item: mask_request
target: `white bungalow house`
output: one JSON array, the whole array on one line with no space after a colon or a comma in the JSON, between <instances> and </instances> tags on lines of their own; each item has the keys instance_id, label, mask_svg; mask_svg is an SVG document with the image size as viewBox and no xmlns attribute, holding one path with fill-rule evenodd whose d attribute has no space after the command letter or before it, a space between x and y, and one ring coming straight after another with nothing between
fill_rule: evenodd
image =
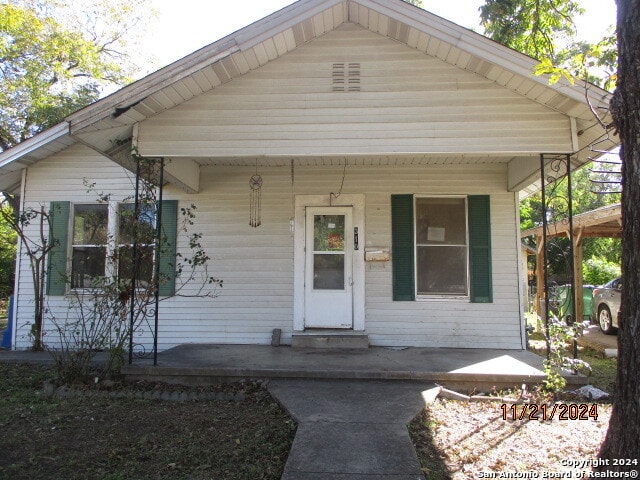
<instances>
[{"instance_id":1,"label":"white bungalow house","mask_svg":"<svg viewBox=\"0 0 640 480\"><path fill-rule=\"evenodd\" d=\"M346 333L366 335L370 345L523 349L525 345L518 202L522 193L534 191L539 183L541 153L571 154L574 167L588 162L589 146L605 134L591 112L608 106L610 95L596 86L561 81L554 85L531 73L537 61L400 0L301 0L158 71L69 116L64 122L0 154L0 189L19 194L24 206L54 203L67 213L55 233L61 240L57 253L66 275L48 274L48 311L62 317L72 285L60 280L73 278L75 244L72 233L74 218L97 205L94 193L88 193L83 180L95 182L97 191L109 192L115 205L132 194L131 149L146 157L166 159L164 198L173 209L192 204L198 206L195 229L203 233L203 244L212 259L212 273L225 281L216 298L172 297L160 302L158 341L160 350L184 343L269 344L274 329L280 329L284 345L300 335ZM16 289L14 348L27 348L34 301L27 261L19 261ZM262 178L259 227L250 226L250 178L257 174ZM110 230L118 234L112 207L106 211ZM177 232L177 251L187 250L187 237Z\"/></svg>"}]
</instances>

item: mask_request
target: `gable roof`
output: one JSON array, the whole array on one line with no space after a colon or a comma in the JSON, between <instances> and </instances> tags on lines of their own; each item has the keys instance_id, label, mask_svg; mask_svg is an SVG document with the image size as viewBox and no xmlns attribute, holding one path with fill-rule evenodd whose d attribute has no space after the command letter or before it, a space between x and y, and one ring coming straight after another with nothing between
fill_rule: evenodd
<instances>
[{"instance_id":1,"label":"gable roof","mask_svg":"<svg viewBox=\"0 0 640 480\"><path fill-rule=\"evenodd\" d=\"M75 143L82 143L117 161L122 149L114 146L130 139L136 124L245 74L348 22L356 24L462 69L480 76L573 119L575 153L572 158L575 167L589 161L589 146L605 134L595 119L591 109L606 113L611 95L596 86L579 81L574 85L562 81L550 86L545 78L531 75L537 61L474 32L400 0L300 0L295 3L193 53L68 116L65 121L0 154L0 190L10 190L19 186L21 169L34 163ZM531 187L539 175L535 168L510 181L512 190Z\"/></svg>"}]
</instances>

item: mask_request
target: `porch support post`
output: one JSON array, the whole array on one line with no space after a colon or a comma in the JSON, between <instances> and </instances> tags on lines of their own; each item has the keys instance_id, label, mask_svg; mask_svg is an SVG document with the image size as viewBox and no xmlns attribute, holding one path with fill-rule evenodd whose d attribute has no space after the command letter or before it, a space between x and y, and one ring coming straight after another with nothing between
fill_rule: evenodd
<instances>
[{"instance_id":1,"label":"porch support post","mask_svg":"<svg viewBox=\"0 0 640 480\"><path fill-rule=\"evenodd\" d=\"M540 158L541 187L542 189L541 195L542 205L542 221L543 225L542 244L543 284L542 282L543 293L545 300L543 312L545 341L546 341L546 357L547 363L550 359L550 353L551 349L550 340L549 317L549 290L547 260L547 236L548 226L547 209L546 186L547 180L545 174L545 156L541 153Z\"/></svg>"},{"instance_id":2,"label":"porch support post","mask_svg":"<svg viewBox=\"0 0 640 480\"><path fill-rule=\"evenodd\" d=\"M137 239L138 235L138 223L140 208L139 202L141 173L140 162L140 158L135 158L136 168L135 186L134 201L134 223L135 227L134 239L132 249L132 257L133 261L132 276L130 290L129 321L129 351L128 362L130 366L133 362L134 328L135 324L135 312L137 280L139 270L138 245Z\"/></svg>"},{"instance_id":3,"label":"porch support post","mask_svg":"<svg viewBox=\"0 0 640 480\"><path fill-rule=\"evenodd\" d=\"M163 194L164 172L165 162L163 156L159 160L159 172L158 195L158 200L156 203L156 224L155 241L154 288L154 302L155 306L154 313L153 351L153 365L157 367L158 344L159 310L160 276L160 261L161 249L162 225L162 212Z\"/></svg>"},{"instance_id":4,"label":"porch support post","mask_svg":"<svg viewBox=\"0 0 640 480\"><path fill-rule=\"evenodd\" d=\"M575 322L582 322L584 315L583 283L583 269L582 265L583 257L583 229L579 227L574 234L573 262L574 268L574 278L576 295L575 298Z\"/></svg>"},{"instance_id":5,"label":"porch support post","mask_svg":"<svg viewBox=\"0 0 640 480\"><path fill-rule=\"evenodd\" d=\"M541 304L544 299L546 301L545 295L544 282L544 241L542 235L536 235L536 286L535 307L535 311L540 318L545 322L545 311Z\"/></svg>"}]
</instances>

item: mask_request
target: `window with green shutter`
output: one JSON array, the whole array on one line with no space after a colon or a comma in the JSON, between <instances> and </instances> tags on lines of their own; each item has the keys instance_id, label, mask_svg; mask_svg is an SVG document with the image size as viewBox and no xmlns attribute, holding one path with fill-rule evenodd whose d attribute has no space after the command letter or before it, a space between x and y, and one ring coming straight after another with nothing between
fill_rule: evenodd
<instances>
[{"instance_id":1,"label":"window with green shutter","mask_svg":"<svg viewBox=\"0 0 640 480\"><path fill-rule=\"evenodd\" d=\"M115 273L119 282L130 282L133 274L133 238L134 226L132 205L127 203L115 204L110 209L107 204L79 204L73 205L69 202L51 202L51 236L54 246L49 255L48 264L47 295L65 295L68 283L70 288L88 288L93 286L93 281L111 272ZM175 294L175 268L177 221L177 200L162 201L161 209L162 237L158 261L161 276L160 295L167 296ZM155 242L137 243L137 258L143 260L135 276L140 285L148 285L152 278L155 253ZM136 231L148 231L150 240L154 238L156 225L155 210L153 207L141 209ZM71 259L66 258L70 249Z\"/></svg>"},{"instance_id":2,"label":"window with green shutter","mask_svg":"<svg viewBox=\"0 0 640 480\"><path fill-rule=\"evenodd\" d=\"M391 201L392 211L393 299L397 301L410 301L419 298L467 298L472 302L492 302L492 295L490 227L490 196L481 195L465 197L457 196L432 197L416 195L392 195Z\"/></svg>"}]
</instances>

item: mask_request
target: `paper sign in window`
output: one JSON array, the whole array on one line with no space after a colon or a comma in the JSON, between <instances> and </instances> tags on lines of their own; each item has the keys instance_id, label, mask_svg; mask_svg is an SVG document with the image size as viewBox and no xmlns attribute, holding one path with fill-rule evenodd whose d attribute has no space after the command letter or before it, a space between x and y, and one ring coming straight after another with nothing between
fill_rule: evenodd
<instances>
[{"instance_id":1,"label":"paper sign in window","mask_svg":"<svg viewBox=\"0 0 640 480\"><path fill-rule=\"evenodd\" d=\"M437 227L428 227L427 238L428 241L439 242L444 242L445 240L445 228Z\"/></svg>"}]
</instances>

